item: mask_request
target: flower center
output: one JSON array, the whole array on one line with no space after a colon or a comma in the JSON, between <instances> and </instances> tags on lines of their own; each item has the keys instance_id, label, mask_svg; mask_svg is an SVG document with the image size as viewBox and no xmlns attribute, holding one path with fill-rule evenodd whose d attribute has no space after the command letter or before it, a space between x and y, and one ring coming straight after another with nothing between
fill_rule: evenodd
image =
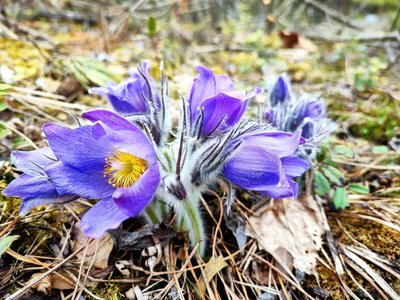
<instances>
[{"instance_id":1,"label":"flower center","mask_svg":"<svg viewBox=\"0 0 400 300\"><path fill-rule=\"evenodd\" d=\"M109 176L108 181L113 187L120 188L126 188L132 186L140 177L147 169L147 162L141 158L135 156L129 153L120 151L114 148L114 151L108 155L105 161L104 177Z\"/></svg>"}]
</instances>

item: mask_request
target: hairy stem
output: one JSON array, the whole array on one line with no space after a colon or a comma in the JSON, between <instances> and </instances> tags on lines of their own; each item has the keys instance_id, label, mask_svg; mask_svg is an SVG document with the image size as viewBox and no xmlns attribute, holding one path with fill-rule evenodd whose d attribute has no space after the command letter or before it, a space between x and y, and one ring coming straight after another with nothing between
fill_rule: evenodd
<instances>
[{"instance_id":1,"label":"hairy stem","mask_svg":"<svg viewBox=\"0 0 400 300\"><path fill-rule=\"evenodd\" d=\"M198 251L201 256L204 256L206 242L205 239L204 226L202 216L201 216L199 196L194 197L190 197L184 201L181 213L181 217L177 225L178 229L182 229L187 231L191 245L194 246L199 243Z\"/></svg>"}]
</instances>

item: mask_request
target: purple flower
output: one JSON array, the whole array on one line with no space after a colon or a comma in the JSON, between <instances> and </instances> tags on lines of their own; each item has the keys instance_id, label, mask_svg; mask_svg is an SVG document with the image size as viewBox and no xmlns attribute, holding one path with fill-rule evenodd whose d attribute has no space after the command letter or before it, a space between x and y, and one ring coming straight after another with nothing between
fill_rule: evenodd
<instances>
[{"instance_id":1,"label":"purple flower","mask_svg":"<svg viewBox=\"0 0 400 300\"><path fill-rule=\"evenodd\" d=\"M307 147L315 147L336 128L335 124L326 117L325 109L323 101L319 100L313 95L304 93L299 97L292 93L290 82L285 73L278 78L271 92L269 100L269 104L266 108L262 116L265 123L269 124L278 130L290 132L294 132L301 129L303 138L310 142Z\"/></svg>"},{"instance_id":2,"label":"purple flower","mask_svg":"<svg viewBox=\"0 0 400 300\"><path fill-rule=\"evenodd\" d=\"M297 185L293 178L301 175L307 170L309 166L306 161L293 154L297 151L299 144L304 142L300 135L300 130L292 134L283 132L270 132L252 133L239 137L232 141L230 148L236 148L224 165L223 170L223 176L231 182L241 188L254 191L274 198L293 197L297 197L298 191Z\"/></svg>"},{"instance_id":3,"label":"purple flower","mask_svg":"<svg viewBox=\"0 0 400 300\"><path fill-rule=\"evenodd\" d=\"M11 158L15 166L24 173L10 183L3 191L3 195L10 197L19 197L23 200L20 209L20 214L24 215L36 206L65 203L76 199L76 196L68 194L62 194L58 193L55 187L48 178L47 171L57 160L51 149L47 147L39 150L29 151L15 151L11 153Z\"/></svg>"},{"instance_id":4,"label":"purple flower","mask_svg":"<svg viewBox=\"0 0 400 300\"><path fill-rule=\"evenodd\" d=\"M189 100L189 104L190 120L194 131L199 131L203 137L213 135L234 125L240 120L246 109L249 99L262 92L261 88L256 88L252 93L248 94L242 91L234 91L233 87L233 83L229 77L225 75L214 75L213 71L203 66L195 68L199 74L194 80L191 90ZM200 129L195 127L200 125Z\"/></svg>"},{"instance_id":5,"label":"purple flower","mask_svg":"<svg viewBox=\"0 0 400 300\"><path fill-rule=\"evenodd\" d=\"M55 124L45 124L44 130L50 146L59 161L51 165L47 170L48 177L60 194L73 194L86 198L99 200L84 216L81 222L81 228L86 235L95 238L101 237L107 230L116 228L123 221L140 213L149 203L152 199L160 182L160 174L155 152L152 145L144 133L134 125L125 119L109 111L103 110L96 110L82 114L86 118L94 123L90 125L86 125L72 130Z\"/></svg>"},{"instance_id":6,"label":"purple flower","mask_svg":"<svg viewBox=\"0 0 400 300\"><path fill-rule=\"evenodd\" d=\"M290 83L285 73L284 75L279 76L277 81L274 86L271 93L270 98L271 106L275 106L279 103L281 103L286 101L291 98Z\"/></svg>"},{"instance_id":7,"label":"purple flower","mask_svg":"<svg viewBox=\"0 0 400 300\"><path fill-rule=\"evenodd\" d=\"M109 100L115 111L123 115L136 114L145 114L149 113L150 105L156 106L160 106L160 98L155 87L156 85L154 81L149 74L149 66L147 61L141 63L141 64L137 71L130 72L130 78L128 78L118 84L111 82L102 87L91 88L88 92L108 97Z\"/></svg>"}]
</instances>

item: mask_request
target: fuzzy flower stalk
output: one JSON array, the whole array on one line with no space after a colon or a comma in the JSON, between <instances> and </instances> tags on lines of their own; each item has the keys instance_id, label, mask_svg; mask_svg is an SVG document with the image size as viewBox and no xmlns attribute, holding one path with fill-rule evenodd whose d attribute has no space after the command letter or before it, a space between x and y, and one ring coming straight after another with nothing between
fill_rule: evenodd
<instances>
[{"instance_id":1,"label":"fuzzy flower stalk","mask_svg":"<svg viewBox=\"0 0 400 300\"><path fill-rule=\"evenodd\" d=\"M141 215L149 222L161 222L164 216L172 210L176 215L176 229L187 232L192 246L198 244L198 251L203 256L206 251L207 236L202 216L201 196L208 187L224 182L233 190L239 188L272 198L297 197L298 189L295 179L307 170L309 164L297 154L300 145L304 145L310 135L305 136L307 118L314 120L306 111L307 117L299 118L299 126L280 127L278 120L274 129L264 124L246 120L245 113L250 100L264 91L258 87L249 93L235 90L232 80L227 75L215 75L212 70L202 66L196 68L198 75L194 80L187 98L182 97L181 117L178 128L173 128L175 133L170 135L171 123L169 114L166 79L162 75L160 88L150 75L147 63L143 63L128 78L120 83L110 83L103 87L94 88L89 92L106 96L115 112L102 109L86 112L82 116L87 122L82 126L72 129L55 124L46 124L43 129L49 144L47 148L28 152L15 151L10 157L22 174L7 186L3 195L22 197L21 213L25 214L36 206L65 203L81 198L95 200L95 204L86 212L81 221L81 229L86 235L99 239L106 231L119 227L126 219ZM285 116L277 108L287 95L278 94L286 89L281 89L274 94L274 114ZM226 202L227 211L231 206L235 195L231 195Z\"/></svg>"}]
</instances>

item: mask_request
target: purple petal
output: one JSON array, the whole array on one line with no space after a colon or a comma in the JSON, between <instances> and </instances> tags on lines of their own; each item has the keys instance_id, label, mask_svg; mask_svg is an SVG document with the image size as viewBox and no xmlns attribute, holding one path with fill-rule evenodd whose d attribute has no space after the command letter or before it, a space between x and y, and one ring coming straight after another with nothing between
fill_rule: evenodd
<instances>
[{"instance_id":1,"label":"purple petal","mask_svg":"<svg viewBox=\"0 0 400 300\"><path fill-rule=\"evenodd\" d=\"M276 106L278 103L282 103L290 97L290 92L289 87L290 89L290 84L288 78L284 75L278 77L278 79L274 86L270 96L271 104L272 106Z\"/></svg>"},{"instance_id":2,"label":"purple petal","mask_svg":"<svg viewBox=\"0 0 400 300\"><path fill-rule=\"evenodd\" d=\"M113 198L117 207L124 213L129 216L133 217L139 214L152 200L160 182L160 174L157 163L153 164L155 165L150 166L148 170L140 177L138 181L134 183L131 187L127 188L120 188L116 190L113 194Z\"/></svg>"},{"instance_id":3,"label":"purple petal","mask_svg":"<svg viewBox=\"0 0 400 300\"><path fill-rule=\"evenodd\" d=\"M57 160L54 154L50 148L46 147L38 150L28 151L13 151L11 154L11 158L15 166L26 174L30 175L34 177L37 177L41 175L45 175L44 169L51 165Z\"/></svg>"},{"instance_id":4,"label":"purple petal","mask_svg":"<svg viewBox=\"0 0 400 300\"><path fill-rule=\"evenodd\" d=\"M110 151L110 146L100 140L93 137L92 130L92 126L83 126L73 130L54 124L46 124L43 129L44 132L52 149L59 160L72 167L82 172L95 173L103 170L105 159Z\"/></svg>"},{"instance_id":5,"label":"purple petal","mask_svg":"<svg viewBox=\"0 0 400 300\"><path fill-rule=\"evenodd\" d=\"M307 103L307 104L305 112L305 117L315 118L319 118L323 116L324 114L325 109L324 108L324 103L321 101L315 100Z\"/></svg>"},{"instance_id":6,"label":"purple petal","mask_svg":"<svg viewBox=\"0 0 400 300\"><path fill-rule=\"evenodd\" d=\"M82 232L86 235L95 239L100 238L105 234L107 230L115 229L125 220L129 218L129 216L125 215L122 211L118 209L113 200L109 197L110 198L105 198L96 203L83 217L80 224Z\"/></svg>"},{"instance_id":7,"label":"purple petal","mask_svg":"<svg viewBox=\"0 0 400 300\"><path fill-rule=\"evenodd\" d=\"M216 95L216 80L212 70L202 66L197 66L196 70L199 74L194 80L191 90L189 100L190 109L192 118L192 120L196 120L196 117L198 113L197 109L200 104L205 100L210 98Z\"/></svg>"},{"instance_id":8,"label":"purple petal","mask_svg":"<svg viewBox=\"0 0 400 300\"><path fill-rule=\"evenodd\" d=\"M19 197L23 199L30 198L48 198L57 197L58 194L55 188L48 179L47 177L33 177L29 175L23 174L15 179L2 191L3 195L10 197Z\"/></svg>"},{"instance_id":9,"label":"purple petal","mask_svg":"<svg viewBox=\"0 0 400 300\"><path fill-rule=\"evenodd\" d=\"M279 132L269 132L247 135L243 139L246 144L250 144L256 146L264 147L268 152L273 153L281 157L289 156L295 152L301 142L305 142L301 138L301 131L297 131L293 133Z\"/></svg>"},{"instance_id":10,"label":"purple petal","mask_svg":"<svg viewBox=\"0 0 400 300\"><path fill-rule=\"evenodd\" d=\"M300 176L309 168L309 164L303 159L299 157L296 155L292 155L285 157L281 158L281 160L283 167L284 172L286 176L291 177L295 177Z\"/></svg>"},{"instance_id":11,"label":"purple petal","mask_svg":"<svg viewBox=\"0 0 400 300\"><path fill-rule=\"evenodd\" d=\"M215 76L216 88L216 94L220 93L233 91L234 87L233 83L229 76L222 74L224 75L217 75Z\"/></svg>"},{"instance_id":12,"label":"purple petal","mask_svg":"<svg viewBox=\"0 0 400 300\"><path fill-rule=\"evenodd\" d=\"M45 198L35 198L23 199L23 200L20 207L20 215L25 215L30 211L38 206L46 205L54 205L67 203L76 199L78 197L70 195L66 195L64 196L53 197Z\"/></svg>"},{"instance_id":13,"label":"purple petal","mask_svg":"<svg viewBox=\"0 0 400 300\"><path fill-rule=\"evenodd\" d=\"M281 162L278 156L272 153L267 152L263 147L248 145L244 142L234 153L225 165L223 171L224 176L230 181L242 188L257 191L264 190L269 187L273 187L279 185L282 179L282 167Z\"/></svg>"},{"instance_id":14,"label":"purple petal","mask_svg":"<svg viewBox=\"0 0 400 300\"><path fill-rule=\"evenodd\" d=\"M112 186L103 175L104 169L92 171L89 168L86 172L82 172L67 165L61 162L59 162L50 167L47 171L49 178L56 188L59 194L71 194L78 195L85 198L98 199L112 194L114 190Z\"/></svg>"},{"instance_id":15,"label":"purple petal","mask_svg":"<svg viewBox=\"0 0 400 300\"><path fill-rule=\"evenodd\" d=\"M201 105L203 107L204 117L203 125L202 130L202 135L205 136L209 135L211 132L217 128L222 129L220 125L230 126L234 125L240 118L246 110L242 108L247 106L247 101L243 101L238 98L232 97L224 93L221 93L203 102ZM220 123L222 119L224 122Z\"/></svg>"},{"instance_id":16,"label":"purple petal","mask_svg":"<svg viewBox=\"0 0 400 300\"><path fill-rule=\"evenodd\" d=\"M110 128L116 130L129 130L140 131L140 129L139 129L129 121L122 117L108 110L107 110L97 109L99 110L94 110L83 113L82 116L92 122L101 121Z\"/></svg>"}]
</instances>

